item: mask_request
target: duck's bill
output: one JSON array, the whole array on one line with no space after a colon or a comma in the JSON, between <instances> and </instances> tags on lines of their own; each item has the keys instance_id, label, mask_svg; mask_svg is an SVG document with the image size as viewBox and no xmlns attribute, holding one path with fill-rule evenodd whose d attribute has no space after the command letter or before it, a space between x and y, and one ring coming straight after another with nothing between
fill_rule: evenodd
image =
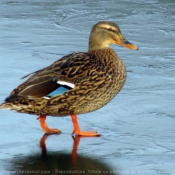
<instances>
[{"instance_id":1,"label":"duck's bill","mask_svg":"<svg viewBox=\"0 0 175 175\"><path fill-rule=\"evenodd\" d=\"M126 40L118 40L120 39L116 40L116 44L126 47L133 50L138 50L139 48L135 45Z\"/></svg>"}]
</instances>

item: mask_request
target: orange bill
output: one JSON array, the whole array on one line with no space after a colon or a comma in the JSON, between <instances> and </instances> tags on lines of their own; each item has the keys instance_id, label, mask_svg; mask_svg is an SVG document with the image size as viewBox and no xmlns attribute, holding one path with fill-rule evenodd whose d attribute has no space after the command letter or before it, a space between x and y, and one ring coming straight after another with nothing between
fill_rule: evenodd
<instances>
[{"instance_id":1,"label":"orange bill","mask_svg":"<svg viewBox=\"0 0 175 175\"><path fill-rule=\"evenodd\" d=\"M126 47L133 50L138 50L139 48L135 45L124 39L118 39L117 41L116 39L116 44Z\"/></svg>"}]
</instances>

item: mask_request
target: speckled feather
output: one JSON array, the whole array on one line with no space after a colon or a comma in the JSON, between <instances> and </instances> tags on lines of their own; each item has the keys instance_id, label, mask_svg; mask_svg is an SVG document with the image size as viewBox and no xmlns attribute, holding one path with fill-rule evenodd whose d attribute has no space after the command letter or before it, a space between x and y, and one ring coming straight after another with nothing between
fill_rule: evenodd
<instances>
[{"instance_id":1,"label":"speckled feather","mask_svg":"<svg viewBox=\"0 0 175 175\"><path fill-rule=\"evenodd\" d=\"M90 51L86 53L81 52L70 54L61 58L61 59L55 62L50 66L35 72L31 75L26 75L31 77L11 92L10 96L6 98L5 103L1 104L1 108L8 108L12 110L16 110L20 112L39 115L64 116L75 114L80 114L90 112L96 110L100 108L109 102L120 90L123 86L126 78L126 72L125 67L120 59L113 50L109 48L99 49ZM63 94L51 97L50 99L42 98L52 91L57 88L59 80L66 81L75 84L75 88L71 89Z\"/></svg>"}]
</instances>

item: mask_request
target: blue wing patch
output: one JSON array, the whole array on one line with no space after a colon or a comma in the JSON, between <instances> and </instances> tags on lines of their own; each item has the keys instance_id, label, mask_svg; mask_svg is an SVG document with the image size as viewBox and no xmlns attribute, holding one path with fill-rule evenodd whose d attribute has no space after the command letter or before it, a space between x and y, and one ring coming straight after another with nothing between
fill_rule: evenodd
<instances>
[{"instance_id":1,"label":"blue wing patch","mask_svg":"<svg viewBox=\"0 0 175 175\"><path fill-rule=\"evenodd\" d=\"M59 87L47 95L47 97L52 97L57 95L61 95L66 92L70 90L71 89L73 88L66 86L64 86L60 85Z\"/></svg>"}]
</instances>

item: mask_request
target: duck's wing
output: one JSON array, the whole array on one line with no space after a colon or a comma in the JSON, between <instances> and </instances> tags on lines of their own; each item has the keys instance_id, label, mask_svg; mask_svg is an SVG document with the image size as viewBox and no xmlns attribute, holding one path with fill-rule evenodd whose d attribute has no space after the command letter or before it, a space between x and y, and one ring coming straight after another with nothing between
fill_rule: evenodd
<instances>
[{"instance_id":1,"label":"duck's wing","mask_svg":"<svg viewBox=\"0 0 175 175\"><path fill-rule=\"evenodd\" d=\"M51 65L45 68L32 73L27 75L23 78L30 76L26 81L13 90L9 96L10 97L7 97L5 101L9 101L13 100L17 98L29 98L27 99L39 98L48 96L49 94L54 95L51 93L60 87L63 87L68 89L70 88L74 88L76 84L79 80L80 79L87 74L87 69L91 69L92 65L91 65L89 57L87 53L79 52L77 53L70 54L68 55L63 57L59 60L55 62ZM59 90L57 93L59 94Z\"/></svg>"}]
</instances>

